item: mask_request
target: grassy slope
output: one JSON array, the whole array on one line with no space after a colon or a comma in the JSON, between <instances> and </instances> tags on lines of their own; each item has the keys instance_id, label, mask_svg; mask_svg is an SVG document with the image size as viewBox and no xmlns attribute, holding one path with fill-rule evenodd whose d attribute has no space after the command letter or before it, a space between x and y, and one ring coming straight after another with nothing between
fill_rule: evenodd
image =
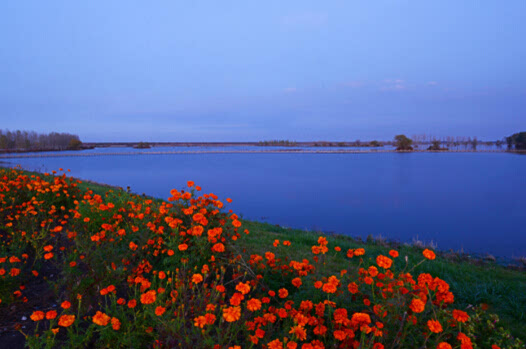
<instances>
[{"instance_id":1,"label":"grassy slope","mask_svg":"<svg viewBox=\"0 0 526 349\"><path fill-rule=\"evenodd\" d=\"M478 305L483 302L490 306L489 311L498 314L502 323L513 332L513 336L526 340L526 272L508 269L498 265L492 264L477 265L470 261L451 260L455 257L447 257L438 255L435 261L427 261L411 272L414 276L424 272L441 278L449 283L455 296L455 304L461 309L470 305ZM246 249L246 254L255 253L264 253L275 239L292 241L292 248L288 249L289 258L300 260L303 256L312 255L309 248L316 244L319 233L284 228L269 224L251 221L243 221L243 226L250 231L249 235L240 240L241 247ZM349 237L336 235L328 237L330 251L336 256L330 259L329 269L336 275L343 269L352 269L352 263L357 263L356 259L350 260L344 257L344 253L335 254L333 247L340 246L343 252L350 248L364 247L366 251L365 257L388 253L390 247L374 242L360 242ZM414 265L423 259L421 249L411 246L400 245L396 248L400 253L396 266L398 270L403 269L405 265L404 259L407 255L410 265Z\"/></svg>"},{"instance_id":2,"label":"grassy slope","mask_svg":"<svg viewBox=\"0 0 526 349\"><path fill-rule=\"evenodd\" d=\"M478 265L470 261L466 261L457 256L443 256L438 254L436 260L431 262L427 261L410 272L414 275L424 272L437 276L449 283L459 310L470 305L478 305L483 302L490 306L489 311L498 314L503 325L511 330L513 335L526 341L526 271L512 270L498 265L489 263ZM244 220L243 227L249 230L250 234L239 240L240 249L245 249L244 255L248 257L252 253L264 254L276 239L281 241L288 240L292 242L292 248L287 249L288 257L297 260L312 255L311 246L315 245L320 233L294 229L289 229L266 223ZM387 253L391 247L377 242L362 242L346 236L328 236L331 258L328 259L327 269L336 276L343 269L351 270L357 264L357 259L350 260L344 257L345 252L335 253L333 247L340 246L343 252L350 248L364 247L367 253L364 257ZM406 255L410 265L414 265L423 259L422 254L422 249L412 246L400 245L395 248L401 253L394 266L399 270L404 268L405 263L404 259ZM93 183L83 182L80 186L83 190L88 188L101 195L112 189L117 192L119 188Z\"/></svg>"}]
</instances>

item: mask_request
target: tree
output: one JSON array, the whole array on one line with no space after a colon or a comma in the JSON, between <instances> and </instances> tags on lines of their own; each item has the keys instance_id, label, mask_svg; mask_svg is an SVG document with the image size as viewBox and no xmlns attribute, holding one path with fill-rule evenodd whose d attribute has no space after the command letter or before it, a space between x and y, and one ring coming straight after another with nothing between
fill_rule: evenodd
<instances>
[{"instance_id":1,"label":"tree","mask_svg":"<svg viewBox=\"0 0 526 349\"><path fill-rule=\"evenodd\" d=\"M519 132L521 133L516 133L509 137L506 137L506 141L508 146L508 149L512 149L514 145L516 150L526 150L526 132Z\"/></svg>"},{"instance_id":2,"label":"tree","mask_svg":"<svg viewBox=\"0 0 526 349\"><path fill-rule=\"evenodd\" d=\"M396 135L394 139L395 139L396 150L399 151L412 151L413 149L412 145L413 141L404 135Z\"/></svg>"}]
</instances>

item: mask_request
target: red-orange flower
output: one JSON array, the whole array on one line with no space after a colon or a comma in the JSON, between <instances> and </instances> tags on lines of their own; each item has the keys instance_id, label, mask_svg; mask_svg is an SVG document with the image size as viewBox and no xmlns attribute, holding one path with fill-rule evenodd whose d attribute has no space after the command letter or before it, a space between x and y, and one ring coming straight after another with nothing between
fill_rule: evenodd
<instances>
[{"instance_id":1,"label":"red-orange flower","mask_svg":"<svg viewBox=\"0 0 526 349\"><path fill-rule=\"evenodd\" d=\"M112 328L116 331L118 331L120 329L121 325L121 323L119 319L114 317L112 317L111 320Z\"/></svg>"},{"instance_id":2,"label":"red-orange flower","mask_svg":"<svg viewBox=\"0 0 526 349\"><path fill-rule=\"evenodd\" d=\"M443 329L440 323L436 320L428 320L427 324L430 331L434 333L439 333L443 331Z\"/></svg>"},{"instance_id":3,"label":"red-orange flower","mask_svg":"<svg viewBox=\"0 0 526 349\"><path fill-rule=\"evenodd\" d=\"M455 320L456 320L463 323L469 320L469 316L466 312L459 310L454 309L452 313Z\"/></svg>"},{"instance_id":4,"label":"red-orange flower","mask_svg":"<svg viewBox=\"0 0 526 349\"><path fill-rule=\"evenodd\" d=\"M288 295L289 294L287 289L283 288L278 291L278 294L281 299L282 298L286 298Z\"/></svg>"},{"instance_id":5,"label":"red-orange flower","mask_svg":"<svg viewBox=\"0 0 526 349\"><path fill-rule=\"evenodd\" d=\"M434 260L436 256L434 252L428 249L425 249L423 252L423 256L428 259L430 260Z\"/></svg>"},{"instance_id":6,"label":"red-orange flower","mask_svg":"<svg viewBox=\"0 0 526 349\"><path fill-rule=\"evenodd\" d=\"M239 319L241 315L241 308L237 306L233 306L235 307L230 307L223 309L223 318L228 322L233 322L239 320Z\"/></svg>"},{"instance_id":7,"label":"red-orange flower","mask_svg":"<svg viewBox=\"0 0 526 349\"><path fill-rule=\"evenodd\" d=\"M179 243L178 248L180 251L184 251L188 249L188 245L183 243L184 244L180 244Z\"/></svg>"},{"instance_id":8,"label":"red-orange flower","mask_svg":"<svg viewBox=\"0 0 526 349\"><path fill-rule=\"evenodd\" d=\"M63 315L59 318L58 325L64 327L68 327L73 324L73 323L75 320L75 315Z\"/></svg>"},{"instance_id":9,"label":"red-orange flower","mask_svg":"<svg viewBox=\"0 0 526 349\"><path fill-rule=\"evenodd\" d=\"M260 309L261 309L262 304L260 300L259 299L251 298L251 299L247 301L247 309L251 311L256 311Z\"/></svg>"},{"instance_id":10,"label":"red-orange flower","mask_svg":"<svg viewBox=\"0 0 526 349\"><path fill-rule=\"evenodd\" d=\"M160 316L165 313L166 309L166 308L159 306L155 308L155 314L158 316Z\"/></svg>"},{"instance_id":11,"label":"red-orange flower","mask_svg":"<svg viewBox=\"0 0 526 349\"><path fill-rule=\"evenodd\" d=\"M192 280L193 283L197 284L203 281L203 276L201 274L197 273L193 275L191 280Z\"/></svg>"},{"instance_id":12,"label":"red-orange flower","mask_svg":"<svg viewBox=\"0 0 526 349\"><path fill-rule=\"evenodd\" d=\"M45 315L45 313L41 311L36 311L34 312L33 312L31 316L30 315L31 320L35 321L39 321L44 319Z\"/></svg>"},{"instance_id":13,"label":"red-orange flower","mask_svg":"<svg viewBox=\"0 0 526 349\"><path fill-rule=\"evenodd\" d=\"M97 311L95 315L94 315L92 319L93 323L94 323L101 326L106 326L109 322L111 318L107 315L106 314L99 311Z\"/></svg>"},{"instance_id":14,"label":"red-orange flower","mask_svg":"<svg viewBox=\"0 0 526 349\"><path fill-rule=\"evenodd\" d=\"M392 265L392 260L386 256L380 255L376 258L377 265L385 269L387 269L391 267Z\"/></svg>"},{"instance_id":15,"label":"red-orange flower","mask_svg":"<svg viewBox=\"0 0 526 349\"><path fill-rule=\"evenodd\" d=\"M142 304L151 304L155 302L156 298L156 292L155 290L151 290L141 295L140 300Z\"/></svg>"},{"instance_id":16,"label":"red-orange flower","mask_svg":"<svg viewBox=\"0 0 526 349\"><path fill-rule=\"evenodd\" d=\"M424 302L421 300L416 298L414 299L413 299L410 305L410 309L415 313L420 313L424 311L425 306L425 302Z\"/></svg>"},{"instance_id":17,"label":"red-orange flower","mask_svg":"<svg viewBox=\"0 0 526 349\"><path fill-rule=\"evenodd\" d=\"M57 314L58 313L54 310L49 310L51 311L46 312L46 319L50 320L56 318Z\"/></svg>"},{"instance_id":18,"label":"red-orange flower","mask_svg":"<svg viewBox=\"0 0 526 349\"><path fill-rule=\"evenodd\" d=\"M452 346L446 342L442 342L438 344L437 349L452 349Z\"/></svg>"}]
</instances>

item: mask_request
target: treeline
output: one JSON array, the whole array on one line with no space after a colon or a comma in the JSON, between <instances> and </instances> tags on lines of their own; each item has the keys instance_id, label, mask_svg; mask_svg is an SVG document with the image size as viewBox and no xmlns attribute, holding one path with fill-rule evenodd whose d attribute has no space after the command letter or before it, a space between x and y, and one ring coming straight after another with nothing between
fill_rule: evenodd
<instances>
[{"instance_id":1,"label":"treeline","mask_svg":"<svg viewBox=\"0 0 526 349\"><path fill-rule=\"evenodd\" d=\"M262 141L258 142L258 145L261 146L297 146L297 142L293 141L285 140L269 140L267 141Z\"/></svg>"},{"instance_id":2,"label":"treeline","mask_svg":"<svg viewBox=\"0 0 526 349\"><path fill-rule=\"evenodd\" d=\"M55 150L74 150L82 148L82 143L80 140L78 135L67 133L52 132L47 134L39 133L32 131L24 131L18 130L14 131L4 130L0 130L0 151L32 151Z\"/></svg>"}]
</instances>

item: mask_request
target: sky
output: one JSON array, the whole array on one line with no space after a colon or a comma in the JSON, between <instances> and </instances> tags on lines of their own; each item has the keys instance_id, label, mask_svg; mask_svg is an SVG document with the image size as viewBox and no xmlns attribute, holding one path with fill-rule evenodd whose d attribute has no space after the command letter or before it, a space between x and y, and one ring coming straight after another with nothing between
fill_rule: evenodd
<instances>
[{"instance_id":1,"label":"sky","mask_svg":"<svg viewBox=\"0 0 526 349\"><path fill-rule=\"evenodd\" d=\"M526 0L435 0L255 1L190 1L159 0L146 2L137 0L87 1L54 0L38 1L2 0L0 6L0 129L75 132L84 142L136 141L255 141L275 139L352 141L357 140L392 140L395 134L445 136L475 136L483 140L495 140L526 129L526 20Z\"/></svg>"}]
</instances>

